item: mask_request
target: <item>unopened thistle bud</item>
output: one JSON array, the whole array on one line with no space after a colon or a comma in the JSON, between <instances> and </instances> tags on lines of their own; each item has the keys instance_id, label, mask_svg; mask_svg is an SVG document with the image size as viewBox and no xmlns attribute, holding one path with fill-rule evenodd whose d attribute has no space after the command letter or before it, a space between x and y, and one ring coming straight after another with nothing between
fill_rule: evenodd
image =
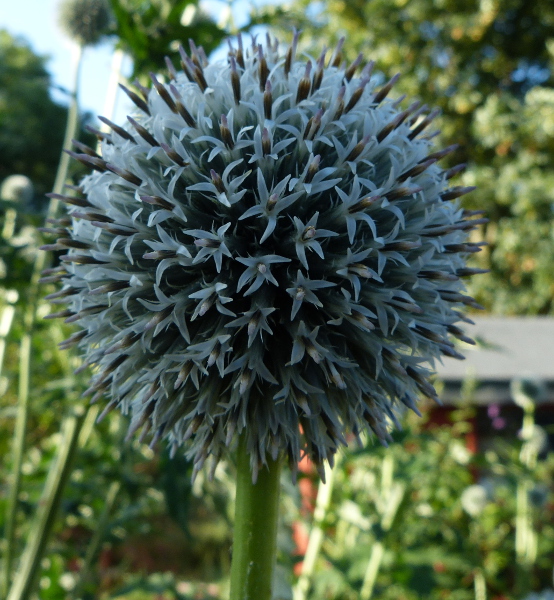
<instances>
[{"instance_id":1,"label":"unopened thistle bud","mask_svg":"<svg viewBox=\"0 0 554 600\"><path fill-rule=\"evenodd\" d=\"M73 41L82 46L96 45L102 36L106 34L110 21L110 12L107 0L63 0L60 5L59 24L64 31Z\"/></svg>"}]
</instances>

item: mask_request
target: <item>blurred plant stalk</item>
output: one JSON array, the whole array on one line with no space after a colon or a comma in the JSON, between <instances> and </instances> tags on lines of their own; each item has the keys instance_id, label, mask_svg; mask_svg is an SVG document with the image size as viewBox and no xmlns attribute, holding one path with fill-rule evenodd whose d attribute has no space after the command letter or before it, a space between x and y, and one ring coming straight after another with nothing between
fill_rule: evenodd
<instances>
[{"instance_id":1,"label":"blurred plant stalk","mask_svg":"<svg viewBox=\"0 0 554 600\"><path fill-rule=\"evenodd\" d=\"M113 53L112 57L110 75L103 110L103 116L113 121L116 106L119 86L121 78L121 70L124 57L124 52L121 48L116 48ZM108 124L103 121L100 126L100 131L104 132L108 132L111 130ZM99 139L97 143L97 152L101 151L101 139Z\"/></svg>"},{"instance_id":2,"label":"blurred plant stalk","mask_svg":"<svg viewBox=\"0 0 554 600\"><path fill-rule=\"evenodd\" d=\"M301 574L293 591L293 596L294 600L306 600L311 584L317 559L319 555L324 536L323 524L329 509L334 483L334 476L337 469L339 460L337 456L334 470L326 462L325 467L325 482L321 481L319 485L313 520L306 551L303 561Z\"/></svg>"},{"instance_id":3,"label":"blurred plant stalk","mask_svg":"<svg viewBox=\"0 0 554 600\"><path fill-rule=\"evenodd\" d=\"M486 585L486 580L484 575L482 569L477 569L474 576L474 584L475 600L487 600Z\"/></svg>"},{"instance_id":4,"label":"blurred plant stalk","mask_svg":"<svg viewBox=\"0 0 554 600\"><path fill-rule=\"evenodd\" d=\"M4 222L1 235L4 240L10 240L14 234L17 217L17 213L16 209L12 208L8 208L5 213L4 218Z\"/></svg>"},{"instance_id":5,"label":"blurred plant stalk","mask_svg":"<svg viewBox=\"0 0 554 600\"><path fill-rule=\"evenodd\" d=\"M6 511L6 542L1 586L2 596L5 597L10 586L12 565L14 558L15 529L17 517L17 507L22 478L22 468L29 411L32 336L36 315L40 274L45 266L48 255L44 252L39 252L36 257L27 296L27 305L23 317L23 327L24 331L20 344L18 406L14 433L12 479ZM78 99L77 95L82 62L83 46L74 46L73 57L73 89L64 139L63 149L69 148L72 140L76 135L78 124ZM60 194L63 190L67 179L70 157L62 151L53 189L53 193ZM46 218L54 218L59 209L59 200L51 198ZM75 417L71 416L61 427L68 427ZM64 484L66 478L59 478L57 483Z\"/></svg>"},{"instance_id":6,"label":"blurred plant stalk","mask_svg":"<svg viewBox=\"0 0 554 600\"><path fill-rule=\"evenodd\" d=\"M12 325L15 312L14 304L18 299L18 293L14 290L4 290L2 299L3 305L0 314L0 391L3 390L2 372L4 363L7 340Z\"/></svg>"},{"instance_id":7,"label":"blurred plant stalk","mask_svg":"<svg viewBox=\"0 0 554 600\"><path fill-rule=\"evenodd\" d=\"M376 505L381 533L380 539L377 539L373 545L360 592L359 600L368 600L372 597L376 579L380 569L385 549L382 539L391 528L405 493L405 484L393 481L394 465L394 458L389 454L384 457L381 467L381 487ZM334 476L338 469L337 463L333 469L326 465L325 472L325 482L320 482L314 513L314 518L310 533L307 550L303 561L301 574L293 592L293 600L306 600L311 587L317 560L320 553L324 537L324 531L323 526L330 508L334 484ZM336 463L340 462L338 454Z\"/></svg>"},{"instance_id":8,"label":"blurred plant stalk","mask_svg":"<svg viewBox=\"0 0 554 600\"><path fill-rule=\"evenodd\" d=\"M536 561L538 550L538 537L533 525L532 511L529 500L529 496L532 486L532 482L528 474L536 468L539 450L533 440L535 428L535 398L529 398L529 402L524 405L523 425L521 431L521 438L524 440L520 454L520 459L527 472L518 480L516 505L517 507L515 541L516 560L520 568L520 584L524 590L530 578L530 570Z\"/></svg>"},{"instance_id":9,"label":"blurred plant stalk","mask_svg":"<svg viewBox=\"0 0 554 600\"><path fill-rule=\"evenodd\" d=\"M377 504L377 510L381 517L380 522L381 534L374 544L371 553L360 593L360 600L370 600L373 594L375 584L381 565L384 554L385 547L383 541L386 534L391 528L405 493L405 484L398 482L394 482L393 478L394 470L394 460L391 454L387 454L383 459L382 465L381 486L379 501Z\"/></svg>"}]
</instances>

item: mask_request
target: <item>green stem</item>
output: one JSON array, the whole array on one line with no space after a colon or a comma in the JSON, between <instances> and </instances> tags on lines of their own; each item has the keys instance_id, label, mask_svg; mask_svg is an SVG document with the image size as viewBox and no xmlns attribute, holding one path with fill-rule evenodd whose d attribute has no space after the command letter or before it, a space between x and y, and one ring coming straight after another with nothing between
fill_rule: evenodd
<instances>
[{"instance_id":1,"label":"green stem","mask_svg":"<svg viewBox=\"0 0 554 600\"><path fill-rule=\"evenodd\" d=\"M276 553L277 526L278 522L281 461L268 459L268 466L260 469L256 483L252 483L252 474L250 466L250 455L244 434L240 439L237 451L237 487L236 494L233 551L231 570L231 585L230 600L272 600L272 584Z\"/></svg>"},{"instance_id":2,"label":"green stem","mask_svg":"<svg viewBox=\"0 0 554 600\"><path fill-rule=\"evenodd\" d=\"M384 544L380 541L375 541L372 547L369 561L366 570L360 594L360 600L370 600L373 594L375 584L381 565L384 554Z\"/></svg>"},{"instance_id":3,"label":"green stem","mask_svg":"<svg viewBox=\"0 0 554 600\"><path fill-rule=\"evenodd\" d=\"M1 235L5 240L10 240L13 236L16 224L17 216L16 210L12 208L8 208L5 212L4 217L4 222Z\"/></svg>"}]
</instances>

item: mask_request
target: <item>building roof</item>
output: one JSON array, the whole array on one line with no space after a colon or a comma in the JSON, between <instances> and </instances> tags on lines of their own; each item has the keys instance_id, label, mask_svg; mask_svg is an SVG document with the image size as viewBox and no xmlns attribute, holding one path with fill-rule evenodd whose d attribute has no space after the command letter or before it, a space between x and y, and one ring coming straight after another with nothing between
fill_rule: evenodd
<instances>
[{"instance_id":1,"label":"building roof","mask_svg":"<svg viewBox=\"0 0 554 600\"><path fill-rule=\"evenodd\" d=\"M447 403L454 401L463 382L471 379L477 383L477 390L475 400L477 404L501 401L509 401L509 382L518 378L529 378L542 380L549 390L545 401L554 401L554 317L472 317L476 324L464 326L466 334L477 341L476 347L460 342L460 352L466 356L466 360L457 360L445 357L442 365L437 363L437 376L445 383L444 399Z\"/></svg>"},{"instance_id":2,"label":"building roof","mask_svg":"<svg viewBox=\"0 0 554 600\"><path fill-rule=\"evenodd\" d=\"M463 343L461 351L466 357L465 361L445 358L442 365L437 365L437 373L443 381L463 379L469 377L479 380L510 380L516 377L530 376L554 381L554 318L546 317L482 317L473 319L476 325L468 325L464 327L466 334L476 340L477 345L473 346Z\"/></svg>"}]
</instances>

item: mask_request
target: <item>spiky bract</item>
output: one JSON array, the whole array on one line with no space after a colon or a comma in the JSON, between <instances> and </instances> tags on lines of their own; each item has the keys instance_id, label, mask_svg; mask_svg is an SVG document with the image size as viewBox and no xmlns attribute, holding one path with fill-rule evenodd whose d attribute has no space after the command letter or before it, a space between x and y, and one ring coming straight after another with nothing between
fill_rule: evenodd
<instances>
[{"instance_id":1,"label":"spiky bract","mask_svg":"<svg viewBox=\"0 0 554 600\"><path fill-rule=\"evenodd\" d=\"M107 0L62 0L60 7L59 23L67 35L78 44L84 46L93 45L97 43L103 35L105 35L110 22L110 12Z\"/></svg>"},{"instance_id":2,"label":"spiky bract","mask_svg":"<svg viewBox=\"0 0 554 600\"><path fill-rule=\"evenodd\" d=\"M50 297L70 305L60 315L82 327L64 346L77 343L95 370L89 393L111 397L107 409L117 407L132 415L131 431L141 427L177 447L184 444L199 469L210 454L216 462L242 431L246 432L254 473L269 455L285 452L293 468L304 451L320 468L349 437L369 428L384 442L395 403L415 409L417 395L437 396L428 379L430 361L442 355L459 357L448 334L467 340L456 324L473 300L462 292L467 256L480 248L466 237L481 220L469 220L456 199L470 189L447 186L454 171L443 171L436 162L454 148L434 152L425 130L435 114L415 104L404 110L386 97L395 78L377 91L371 63L355 76L360 59L348 67L342 66L340 46L329 59L295 58L297 38L283 55L274 41L243 51L241 42L224 63L208 64L202 51L192 45L190 57L182 50L182 73L170 66L171 83L163 84L153 77L154 89L128 93L139 109L124 128L111 124L112 134L103 134L102 157L88 149L74 157L98 171L83 180L76 195L64 198L73 212L59 223L61 239L49 248L68 249L61 269L48 277L64 281L63 290Z\"/></svg>"}]
</instances>

